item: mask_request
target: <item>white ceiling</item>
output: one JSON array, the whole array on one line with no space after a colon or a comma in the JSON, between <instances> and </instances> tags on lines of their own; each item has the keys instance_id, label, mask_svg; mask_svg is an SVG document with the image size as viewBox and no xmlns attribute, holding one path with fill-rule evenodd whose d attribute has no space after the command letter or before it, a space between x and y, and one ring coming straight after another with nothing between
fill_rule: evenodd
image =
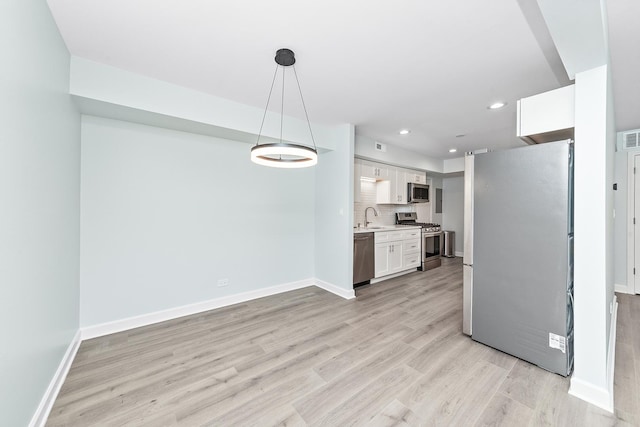
<instances>
[{"instance_id":1,"label":"white ceiling","mask_svg":"<svg viewBox=\"0 0 640 427\"><path fill-rule=\"evenodd\" d=\"M523 145L515 136L516 99L567 85L568 81L535 2L530 0L494 0L487 2L472 0L433 1L421 0L327 0L314 2L306 0L236 0L232 1L178 0L93 0L87 1L47 0L70 52L74 55L209 93L221 97L264 108L275 65L273 57L277 48L288 47L296 52L296 67L311 120L323 124L354 123L358 134L439 158L457 157L461 152L479 148L499 148ZM302 108L287 97L285 112L303 118ZM486 106L499 100L509 102L505 109L489 111ZM403 128L412 129L408 136L399 136L398 131ZM296 94L295 87L287 83L288 94ZM279 96L269 106L279 110ZM455 155L448 152L452 147L459 149ZM632 13L625 17L631 25ZM627 0L620 3L640 2Z\"/></svg>"},{"instance_id":2,"label":"white ceiling","mask_svg":"<svg viewBox=\"0 0 640 427\"><path fill-rule=\"evenodd\" d=\"M607 2L607 7L609 38L609 45L615 104L616 130L622 131L640 128L640 27L637 22L640 15L640 0L616 0Z\"/></svg>"}]
</instances>

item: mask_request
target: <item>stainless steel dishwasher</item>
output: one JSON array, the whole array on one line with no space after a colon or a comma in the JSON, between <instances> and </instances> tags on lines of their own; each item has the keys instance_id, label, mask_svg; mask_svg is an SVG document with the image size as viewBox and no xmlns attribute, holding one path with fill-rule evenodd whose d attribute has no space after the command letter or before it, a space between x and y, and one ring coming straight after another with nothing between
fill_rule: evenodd
<instances>
[{"instance_id":1,"label":"stainless steel dishwasher","mask_svg":"<svg viewBox=\"0 0 640 427\"><path fill-rule=\"evenodd\" d=\"M367 232L365 233L354 233L354 245L353 268L353 284L356 285L365 282L367 282L375 276L375 267L374 248L375 250L374 236L374 232Z\"/></svg>"}]
</instances>

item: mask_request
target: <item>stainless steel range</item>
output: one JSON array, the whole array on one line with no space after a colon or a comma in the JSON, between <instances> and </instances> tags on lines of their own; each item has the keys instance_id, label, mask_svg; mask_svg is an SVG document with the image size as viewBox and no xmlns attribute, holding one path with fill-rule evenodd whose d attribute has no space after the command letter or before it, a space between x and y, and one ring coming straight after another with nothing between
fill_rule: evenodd
<instances>
[{"instance_id":1,"label":"stainless steel range","mask_svg":"<svg viewBox=\"0 0 640 427\"><path fill-rule=\"evenodd\" d=\"M441 266L442 242L442 232L439 224L431 223L425 223L417 222L417 214L414 212L400 212L396 214L396 225L418 226L422 226L422 259L421 270L428 270Z\"/></svg>"}]
</instances>

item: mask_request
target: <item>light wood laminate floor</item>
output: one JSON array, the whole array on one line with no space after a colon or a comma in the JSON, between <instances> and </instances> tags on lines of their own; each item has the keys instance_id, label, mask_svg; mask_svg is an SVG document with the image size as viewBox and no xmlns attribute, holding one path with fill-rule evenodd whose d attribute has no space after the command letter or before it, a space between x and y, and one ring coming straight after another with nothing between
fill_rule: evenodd
<instances>
[{"instance_id":1,"label":"light wood laminate floor","mask_svg":"<svg viewBox=\"0 0 640 427\"><path fill-rule=\"evenodd\" d=\"M461 333L462 267L460 259L444 259L442 267L426 272L419 272L357 289L357 298L348 302L315 286L83 342L49 417L48 426L163 426L308 425L345 426L349 425L470 426L581 426L638 425L640 421L639 397L640 303L638 297L620 295L616 377L616 417L567 394L568 380L475 342Z\"/></svg>"}]
</instances>

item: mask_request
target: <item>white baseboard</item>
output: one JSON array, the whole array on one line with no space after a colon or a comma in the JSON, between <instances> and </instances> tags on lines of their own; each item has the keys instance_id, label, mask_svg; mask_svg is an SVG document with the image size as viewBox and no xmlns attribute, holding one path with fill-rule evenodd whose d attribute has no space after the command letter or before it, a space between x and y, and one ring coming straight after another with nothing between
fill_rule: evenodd
<instances>
[{"instance_id":1,"label":"white baseboard","mask_svg":"<svg viewBox=\"0 0 640 427\"><path fill-rule=\"evenodd\" d=\"M219 308L285 292L315 285L315 279L310 278L303 280L270 287L236 294L200 302L118 320L81 328L83 340L89 339L148 325Z\"/></svg>"},{"instance_id":2,"label":"white baseboard","mask_svg":"<svg viewBox=\"0 0 640 427\"><path fill-rule=\"evenodd\" d=\"M458 257L462 257L464 256L464 252L460 251L455 251L455 256Z\"/></svg>"},{"instance_id":3,"label":"white baseboard","mask_svg":"<svg viewBox=\"0 0 640 427\"><path fill-rule=\"evenodd\" d=\"M617 330L617 315L618 307L617 296L614 295L610 314L611 318L609 341L609 346L607 350L607 388L598 387L590 383L574 377L571 378L569 393L572 395L612 413L614 412L614 380L615 358L615 353Z\"/></svg>"},{"instance_id":4,"label":"white baseboard","mask_svg":"<svg viewBox=\"0 0 640 427\"><path fill-rule=\"evenodd\" d=\"M372 284L378 283L386 280L402 276L411 273L415 272L417 271L416 267L411 269L392 274L378 278L372 279L370 281L371 285Z\"/></svg>"},{"instance_id":5,"label":"white baseboard","mask_svg":"<svg viewBox=\"0 0 640 427\"><path fill-rule=\"evenodd\" d=\"M345 299L351 299L355 298L355 291L352 289L348 290L318 279L315 279L315 286L337 295Z\"/></svg>"},{"instance_id":6,"label":"white baseboard","mask_svg":"<svg viewBox=\"0 0 640 427\"><path fill-rule=\"evenodd\" d=\"M635 293L634 290L630 289L629 288L627 285L617 284L616 282L615 287L615 291L616 293L633 294Z\"/></svg>"},{"instance_id":7,"label":"white baseboard","mask_svg":"<svg viewBox=\"0 0 640 427\"><path fill-rule=\"evenodd\" d=\"M614 406L614 382L615 360L615 352L617 337L617 315L618 307L617 296L614 296L612 303L612 308L609 341L609 345L607 359L607 368L608 384L610 400L610 406L612 413Z\"/></svg>"},{"instance_id":8,"label":"white baseboard","mask_svg":"<svg viewBox=\"0 0 640 427\"><path fill-rule=\"evenodd\" d=\"M613 409L610 405L611 398L610 398L608 390L594 385L585 381L578 379L572 377L569 390L569 394L574 396L589 403L599 407L609 412L613 412Z\"/></svg>"},{"instance_id":9,"label":"white baseboard","mask_svg":"<svg viewBox=\"0 0 640 427\"><path fill-rule=\"evenodd\" d=\"M341 288L329 283L313 278L303 280L270 287L262 289L227 296L159 311L81 328L82 338L84 340L107 335L178 318L256 299L311 286L316 286L346 299L355 298L355 291Z\"/></svg>"},{"instance_id":10,"label":"white baseboard","mask_svg":"<svg viewBox=\"0 0 640 427\"><path fill-rule=\"evenodd\" d=\"M59 392L64 382L80 345L81 341L81 332L78 330L69 345L61 361L34 414L29 424L30 427L39 427L44 426Z\"/></svg>"}]
</instances>

